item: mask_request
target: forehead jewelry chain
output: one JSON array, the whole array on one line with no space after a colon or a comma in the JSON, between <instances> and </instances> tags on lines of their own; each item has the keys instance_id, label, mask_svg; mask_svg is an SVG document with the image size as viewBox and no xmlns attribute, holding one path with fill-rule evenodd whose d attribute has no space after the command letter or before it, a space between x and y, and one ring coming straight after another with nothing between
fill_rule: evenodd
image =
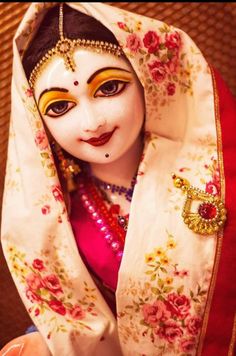
<instances>
[{"instance_id":1,"label":"forehead jewelry chain","mask_svg":"<svg viewBox=\"0 0 236 356\"><path fill-rule=\"evenodd\" d=\"M59 31L60 39L64 39L63 28L63 4L60 4L59 13Z\"/></svg>"},{"instance_id":2,"label":"forehead jewelry chain","mask_svg":"<svg viewBox=\"0 0 236 356\"><path fill-rule=\"evenodd\" d=\"M36 65L31 73L29 81L31 88L33 88L36 80L41 73L46 63L52 59L55 55L62 57L64 60L65 68L73 72L75 71L75 63L73 58L73 54L76 48L83 48L91 50L95 52L100 53L107 52L119 57L122 53L122 48L118 45L103 41L88 40L79 38L77 39L73 39L65 38L63 28L64 24L63 3L59 7L59 39L56 45L45 54Z\"/></svg>"}]
</instances>

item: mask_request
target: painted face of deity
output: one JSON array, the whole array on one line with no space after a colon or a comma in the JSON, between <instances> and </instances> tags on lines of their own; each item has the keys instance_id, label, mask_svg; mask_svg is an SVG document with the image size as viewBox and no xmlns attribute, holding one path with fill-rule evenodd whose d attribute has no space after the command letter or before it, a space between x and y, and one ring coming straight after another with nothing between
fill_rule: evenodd
<instances>
[{"instance_id":1,"label":"painted face of deity","mask_svg":"<svg viewBox=\"0 0 236 356\"><path fill-rule=\"evenodd\" d=\"M56 57L51 60L35 83L35 95L38 106L45 123L53 137L59 144L64 149L75 157L91 163L106 163L114 161L126 154L136 143L140 136L140 132L143 124L145 108L142 87L129 63L122 58L108 53L100 54L84 49L77 49L74 54L74 58L76 66L75 73L66 69L62 58Z\"/></svg>"}]
</instances>

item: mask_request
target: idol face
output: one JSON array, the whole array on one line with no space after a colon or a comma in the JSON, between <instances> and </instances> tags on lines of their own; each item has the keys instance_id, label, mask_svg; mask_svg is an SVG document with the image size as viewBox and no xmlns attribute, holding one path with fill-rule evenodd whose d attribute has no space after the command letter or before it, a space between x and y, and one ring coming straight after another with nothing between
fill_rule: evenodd
<instances>
[{"instance_id":1,"label":"idol face","mask_svg":"<svg viewBox=\"0 0 236 356\"><path fill-rule=\"evenodd\" d=\"M129 63L124 59L107 53L100 54L84 49L77 49L74 54L74 58L76 66L75 73L66 69L62 58L56 57L51 60L35 83L35 96L39 110L48 129L60 146L75 157L90 163L106 163L114 161L126 154L139 139L144 117L145 107L142 87Z\"/></svg>"}]
</instances>

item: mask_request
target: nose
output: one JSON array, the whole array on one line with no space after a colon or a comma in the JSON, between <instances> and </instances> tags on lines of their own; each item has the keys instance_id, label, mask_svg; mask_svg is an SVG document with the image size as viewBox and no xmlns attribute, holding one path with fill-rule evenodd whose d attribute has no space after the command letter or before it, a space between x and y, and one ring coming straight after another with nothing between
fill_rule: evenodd
<instances>
[{"instance_id":1,"label":"nose","mask_svg":"<svg viewBox=\"0 0 236 356\"><path fill-rule=\"evenodd\" d=\"M107 123L103 116L99 115L94 108L93 108L91 103L87 102L88 103L80 103L81 115L81 119L80 117L82 130L85 132L96 132Z\"/></svg>"}]
</instances>

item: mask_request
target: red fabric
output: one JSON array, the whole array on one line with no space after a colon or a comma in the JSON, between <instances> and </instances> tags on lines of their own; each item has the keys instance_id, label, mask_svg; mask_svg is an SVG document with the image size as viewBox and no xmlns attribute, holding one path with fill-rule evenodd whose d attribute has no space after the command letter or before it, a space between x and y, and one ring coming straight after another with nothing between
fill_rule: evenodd
<instances>
[{"instance_id":1,"label":"red fabric","mask_svg":"<svg viewBox=\"0 0 236 356\"><path fill-rule=\"evenodd\" d=\"M94 272L103 282L103 283L114 291L116 290L120 263L116 258L114 253L101 234L98 230L93 221L81 203L77 192L71 198L71 222L78 248L83 259L88 268Z\"/></svg>"},{"instance_id":2,"label":"red fabric","mask_svg":"<svg viewBox=\"0 0 236 356\"><path fill-rule=\"evenodd\" d=\"M221 254L218 272L210 312L202 353L201 356L222 356L228 355L230 343L232 335L234 317L236 310L236 284L235 280L236 264L236 129L236 104L231 94L218 73L215 72L216 81L220 105L220 118L222 134L223 152L223 158L225 174L226 198L225 203L228 211L226 227L225 227Z\"/></svg>"}]
</instances>

